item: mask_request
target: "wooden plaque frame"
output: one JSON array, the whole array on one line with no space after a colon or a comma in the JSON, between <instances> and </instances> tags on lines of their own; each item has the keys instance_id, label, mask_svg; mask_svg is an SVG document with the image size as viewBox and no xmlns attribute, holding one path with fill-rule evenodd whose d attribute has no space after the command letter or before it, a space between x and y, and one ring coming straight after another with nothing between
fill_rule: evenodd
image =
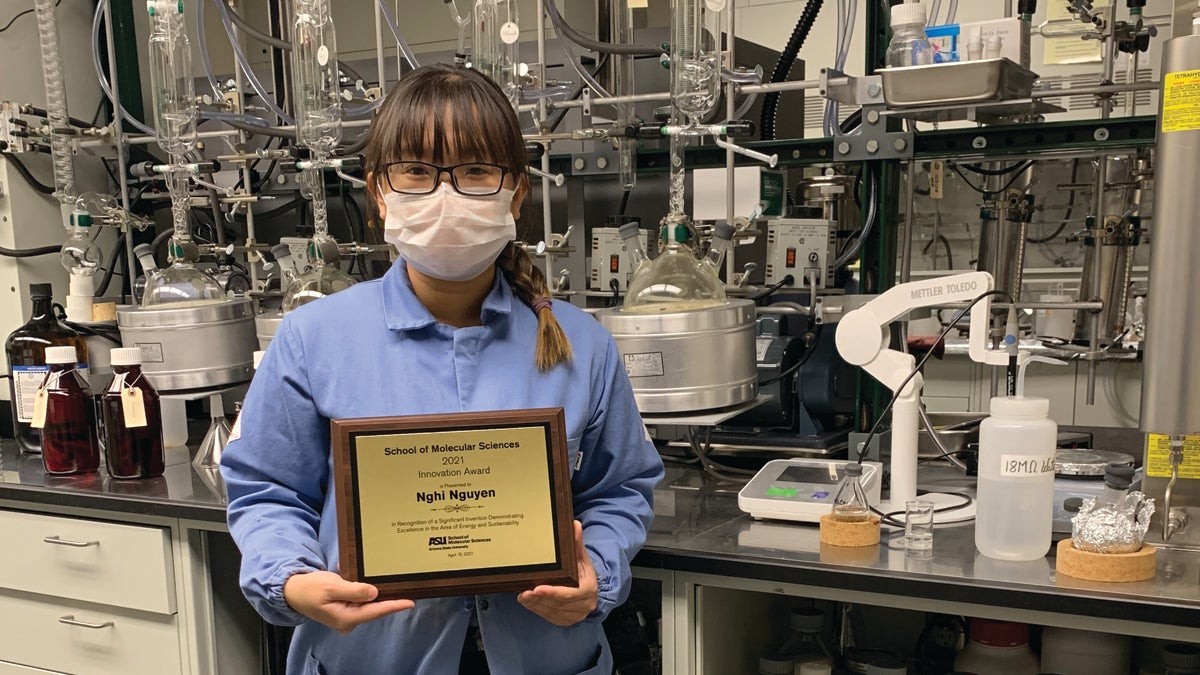
<instances>
[{"instance_id":1,"label":"wooden plaque frame","mask_svg":"<svg viewBox=\"0 0 1200 675\"><path fill-rule=\"evenodd\" d=\"M413 599L527 590L539 585L578 586L573 511L563 408L534 409L366 418L331 419L331 439L333 451L333 480L338 527L340 575L350 581L370 583L379 589L378 599ZM484 430L539 426L545 430L547 461L553 531L555 556L554 564L482 568L368 577L363 568L361 512L370 506L361 504L357 468L356 439L361 436L397 435L454 431Z\"/></svg>"}]
</instances>

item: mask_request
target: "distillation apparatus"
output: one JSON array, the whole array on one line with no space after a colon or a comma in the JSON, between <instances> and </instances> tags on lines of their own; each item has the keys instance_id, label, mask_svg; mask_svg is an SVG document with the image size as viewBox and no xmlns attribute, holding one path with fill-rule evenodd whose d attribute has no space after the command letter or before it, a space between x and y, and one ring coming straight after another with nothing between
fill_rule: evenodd
<instances>
[{"instance_id":1,"label":"distillation apparatus","mask_svg":"<svg viewBox=\"0 0 1200 675\"><path fill-rule=\"evenodd\" d=\"M60 203L68 238L61 248L60 259L70 278L70 289L67 301L67 315L76 320L90 321L93 290L92 279L102 263L102 257L91 230L92 218L76 204L73 152L69 138L64 134L55 132L70 129L70 119L67 114L65 86L59 49L59 40L54 0L38 0L35 7L38 27L47 102L46 114L51 130L51 150L54 172L54 196Z\"/></svg>"},{"instance_id":2,"label":"distillation apparatus","mask_svg":"<svg viewBox=\"0 0 1200 675\"><path fill-rule=\"evenodd\" d=\"M292 280L286 289L282 309L284 313L304 304L347 288L355 283L354 279L335 265L340 255L337 242L329 235L328 213L323 171L327 168L342 169L345 160L332 156L342 139L342 120L343 114L335 31L328 0L299 0L295 5L295 18L292 25L292 75L298 143L309 150L310 160L297 162L302 196L312 201L313 233L307 254L312 267Z\"/></svg>"},{"instance_id":3,"label":"distillation apparatus","mask_svg":"<svg viewBox=\"0 0 1200 675\"><path fill-rule=\"evenodd\" d=\"M152 0L146 4L152 30L148 45L154 110L154 126L158 144L169 155L169 162L152 167L165 181L170 195L173 230L168 246L171 265L152 275L147 272L147 285L140 303L147 308L162 305L195 306L225 301L225 293L217 281L194 265L199 256L198 248L193 241L188 223L191 175L200 171L200 165L188 162L188 155L196 149L199 115L191 65L191 47L186 32L182 2Z\"/></svg>"}]
</instances>

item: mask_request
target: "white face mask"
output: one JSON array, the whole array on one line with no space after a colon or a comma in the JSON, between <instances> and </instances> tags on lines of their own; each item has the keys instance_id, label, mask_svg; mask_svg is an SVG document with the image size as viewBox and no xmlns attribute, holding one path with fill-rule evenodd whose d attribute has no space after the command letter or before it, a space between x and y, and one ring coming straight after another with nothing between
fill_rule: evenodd
<instances>
[{"instance_id":1,"label":"white face mask","mask_svg":"<svg viewBox=\"0 0 1200 675\"><path fill-rule=\"evenodd\" d=\"M447 183L443 183L433 192L422 196L392 192L384 196L386 211L384 237L414 269L428 276L442 280L463 281L477 277L494 263L506 244L516 239L516 225L510 210L515 191L503 188L493 196L466 196L458 193Z\"/></svg>"}]
</instances>

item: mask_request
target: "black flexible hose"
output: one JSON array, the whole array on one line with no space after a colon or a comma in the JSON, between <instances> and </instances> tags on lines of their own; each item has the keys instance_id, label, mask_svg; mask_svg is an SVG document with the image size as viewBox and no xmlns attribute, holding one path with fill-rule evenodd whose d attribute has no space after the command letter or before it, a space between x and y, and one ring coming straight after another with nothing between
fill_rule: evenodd
<instances>
[{"instance_id":1,"label":"black flexible hose","mask_svg":"<svg viewBox=\"0 0 1200 675\"><path fill-rule=\"evenodd\" d=\"M245 131L252 134L258 134L286 139L296 141L296 135L294 131L288 131L270 127L251 124L236 120L220 118L220 121L233 128Z\"/></svg>"},{"instance_id":2,"label":"black flexible hose","mask_svg":"<svg viewBox=\"0 0 1200 675\"><path fill-rule=\"evenodd\" d=\"M118 260L124 258L125 254L124 244L126 235L122 233L115 242L113 247L108 256L109 264L94 295L97 299L105 295L118 266Z\"/></svg>"},{"instance_id":3,"label":"black flexible hose","mask_svg":"<svg viewBox=\"0 0 1200 675\"><path fill-rule=\"evenodd\" d=\"M590 38L578 32L568 25L559 12L553 0L544 0L543 2L546 12L555 28L558 32L568 39L589 50L601 53L635 56L660 56L664 50L659 46L647 46L605 43Z\"/></svg>"},{"instance_id":4,"label":"black flexible hose","mask_svg":"<svg viewBox=\"0 0 1200 675\"><path fill-rule=\"evenodd\" d=\"M55 188L44 184L35 177L32 174L26 166L15 154L8 152L0 152L0 154L8 160L22 177L33 189L42 194L47 195L53 195L55 192Z\"/></svg>"},{"instance_id":5,"label":"black flexible hose","mask_svg":"<svg viewBox=\"0 0 1200 675\"><path fill-rule=\"evenodd\" d=\"M292 51L292 45L288 42L272 36L263 33L251 25L239 14L234 9L230 3L226 3L226 9L229 14L232 21L245 33L259 41L270 46L283 51ZM218 0L223 2L226 0Z\"/></svg>"},{"instance_id":6,"label":"black flexible hose","mask_svg":"<svg viewBox=\"0 0 1200 675\"><path fill-rule=\"evenodd\" d=\"M823 4L823 0L808 0L783 51L782 51L768 83L778 83L786 80L801 48L812 28ZM775 140L775 126L780 92L770 92L765 95L762 107L760 123L761 140Z\"/></svg>"},{"instance_id":7,"label":"black flexible hose","mask_svg":"<svg viewBox=\"0 0 1200 675\"><path fill-rule=\"evenodd\" d=\"M33 257L57 253L61 251L62 245L51 245L27 249L11 249L0 246L0 256L15 258L20 258Z\"/></svg>"}]
</instances>

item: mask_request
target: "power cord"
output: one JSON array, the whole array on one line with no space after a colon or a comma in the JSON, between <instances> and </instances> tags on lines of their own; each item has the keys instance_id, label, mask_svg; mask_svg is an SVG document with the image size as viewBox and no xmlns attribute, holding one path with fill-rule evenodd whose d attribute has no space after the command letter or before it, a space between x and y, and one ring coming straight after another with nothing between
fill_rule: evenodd
<instances>
[{"instance_id":1,"label":"power cord","mask_svg":"<svg viewBox=\"0 0 1200 675\"><path fill-rule=\"evenodd\" d=\"M1035 160L1029 160L1021 164L1013 170L1015 172L1010 180L1001 188L995 192L981 188L972 183L961 170L958 165L951 165L951 169L960 177L967 186L976 192L984 195L991 194L999 194L1004 192L1010 188L1020 177L1025 169L1035 164Z\"/></svg>"},{"instance_id":2,"label":"power cord","mask_svg":"<svg viewBox=\"0 0 1200 675\"><path fill-rule=\"evenodd\" d=\"M857 450L858 457L857 462L861 464L864 458L866 450L874 439L884 418L894 405L911 380L917 375L935 351L931 350L924 354L915 367L896 389L891 398L877 417L869 431L866 440L860 444ZM964 316L981 301L990 296L1003 296L1011 302L1011 298L1007 292L1000 290L993 290L978 295L965 307L957 311L939 335L935 342L941 342Z\"/></svg>"}]
</instances>

